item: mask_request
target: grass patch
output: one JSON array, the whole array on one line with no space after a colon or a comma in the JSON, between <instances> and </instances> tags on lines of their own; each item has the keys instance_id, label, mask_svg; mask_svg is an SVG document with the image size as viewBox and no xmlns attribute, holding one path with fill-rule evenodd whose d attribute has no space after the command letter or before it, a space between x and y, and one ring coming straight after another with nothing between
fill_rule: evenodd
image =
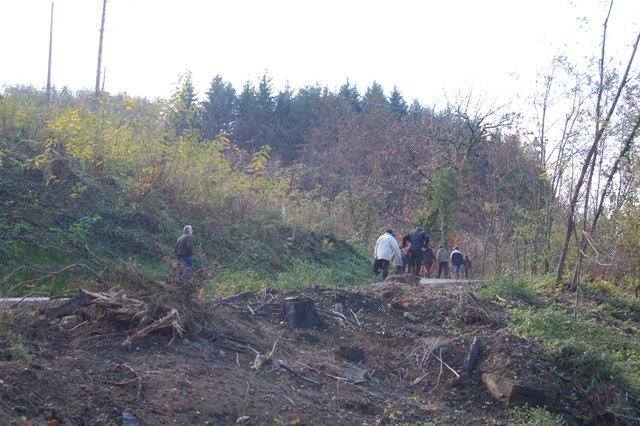
<instances>
[{"instance_id":1,"label":"grass patch","mask_svg":"<svg viewBox=\"0 0 640 426\"><path fill-rule=\"evenodd\" d=\"M535 287L532 283L532 278L524 275L507 275L496 277L487 282L487 286L481 289L478 293L479 297L492 298L497 295L503 297L515 297L527 302L532 303L537 302L537 297L535 291Z\"/></svg>"},{"instance_id":2,"label":"grass patch","mask_svg":"<svg viewBox=\"0 0 640 426\"><path fill-rule=\"evenodd\" d=\"M637 335L629 335L621 330L617 330L599 322L592 318L574 318L561 306L555 304L542 309L512 309L516 314L517 322L508 327L515 333L521 336L542 341L555 357L574 374L594 388L612 380L640 390L640 342Z\"/></svg>"},{"instance_id":3,"label":"grass patch","mask_svg":"<svg viewBox=\"0 0 640 426\"><path fill-rule=\"evenodd\" d=\"M318 285L325 287L345 287L351 285L373 282L375 278L370 272L368 263L357 256L350 256L341 261L327 261L323 263L316 263L293 258L286 266L285 271L266 273L256 269L226 270L215 276L205 287L205 292L212 297L223 297L246 291L258 292L265 288L272 288L280 290L291 290L301 288L306 288Z\"/></svg>"},{"instance_id":4,"label":"grass patch","mask_svg":"<svg viewBox=\"0 0 640 426\"><path fill-rule=\"evenodd\" d=\"M582 397L597 401L599 405L611 413L616 413L637 417L640 412L640 342L637 332L630 332L609 326L603 319L602 314L575 318L562 306L557 303L540 309L528 308L511 308L514 321L509 327L512 332L523 337L539 341L554 364L560 367L555 371L561 379L575 384Z\"/></svg>"},{"instance_id":5,"label":"grass patch","mask_svg":"<svg viewBox=\"0 0 640 426\"><path fill-rule=\"evenodd\" d=\"M602 311L613 318L620 320L629 320L640 321L640 301L628 292L616 286L614 283L606 281L593 281L583 283L581 287L584 297L592 301Z\"/></svg>"}]
</instances>

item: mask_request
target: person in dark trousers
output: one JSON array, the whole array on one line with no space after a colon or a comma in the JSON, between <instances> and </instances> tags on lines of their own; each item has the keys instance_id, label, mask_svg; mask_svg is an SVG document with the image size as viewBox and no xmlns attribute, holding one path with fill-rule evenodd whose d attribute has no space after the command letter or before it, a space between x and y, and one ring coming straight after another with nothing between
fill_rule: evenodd
<instances>
[{"instance_id":1,"label":"person in dark trousers","mask_svg":"<svg viewBox=\"0 0 640 426\"><path fill-rule=\"evenodd\" d=\"M393 231L391 228L387 228L383 234L377 239L374 254L376 262L382 271L382 280L388 277L389 269L389 263L393 257L396 268L402 268L402 255L398 243L393 235Z\"/></svg>"},{"instance_id":2,"label":"person in dark trousers","mask_svg":"<svg viewBox=\"0 0 640 426\"><path fill-rule=\"evenodd\" d=\"M464 262L462 253L459 249L458 246L454 246L450 256L450 259L453 266L456 279L460 279L460 269Z\"/></svg>"},{"instance_id":3,"label":"person in dark trousers","mask_svg":"<svg viewBox=\"0 0 640 426\"><path fill-rule=\"evenodd\" d=\"M449 269L448 265L449 263L449 259L446 251L441 244L438 248L436 255L436 260L438 263L438 267L437 278L442 278L448 279L449 275Z\"/></svg>"},{"instance_id":4,"label":"person in dark trousers","mask_svg":"<svg viewBox=\"0 0 640 426\"><path fill-rule=\"evenodd\" d=\"M401 269L401 274L405 274L409 273L409 251L408 247L401 249L402 255L403 266Z\"/></svg>"},{"instance_id":5,"label":"person in dark trousers","mask_svg":"<svg viewBox=\"0 0 640 426\"><path fill-rule=\"evenodd\" d=\"M420 267L421 269L423 251L428 247L429 241L429 237L422 228L418 226L415 230L403 237L402 243L403 247L409 247L409 273L419 277Z\"/></svg>"},{"instance_id":6,"label":"person in dark trousers","mask_svg":"<svg viewBox=\"0 0 640 426\"><path fill-rule=\"evenodd\" d=\"M465 279L469 279L471 267L472 267L472 263L470 257L468 253L465 253L463 257L463 267Z\"/></svg>"},{"instance_id":7,"label":"person in dark trousers","mask_svg":"<svg viewBox=\"0 0 640 426\"><path fill-rule=\"evenodd\" d=\"M183 234L178 238L174 247L175 252L179 265L179 270L178 275L180 280L186 278L190 280L195 270L193 262L194 248L193 231L191 225L186 225L183 229Z\"/></svg>"},{"instance_id":8,"label":"person in dark trousers","mask_svg":"<svg viewBox=\"0 0 640 426\"><path fill-rule=\"evenodd\" d=\"M430 247L427 247L423 254L422 264L425 278L431 278L431 273L433 264L436 260L433 251Z\"/></svg>"}]
</instances>

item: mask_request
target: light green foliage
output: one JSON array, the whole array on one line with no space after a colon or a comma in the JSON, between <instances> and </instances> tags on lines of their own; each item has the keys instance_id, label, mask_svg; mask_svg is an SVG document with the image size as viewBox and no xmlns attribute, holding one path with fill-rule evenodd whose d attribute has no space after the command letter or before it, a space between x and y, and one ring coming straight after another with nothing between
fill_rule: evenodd
<instances>
[{"instance_id":1,"label":"light green foliage","mask_svg":"<svg viewBox=\"0 0 640 426\"><path fill-rule=\"evenodd\" d=\"M507 297L516 297L527 302L532 302L536 301L536 297L533 284L532 283L532 278L525 275L506 275L502 276L498 276L488 281L487 287L481 289L478 293L481 297L492 298L496 296Z\"/></svg>"},{"instance_id":2,"label":"light green foliage","mask_svg":"<svg viewBox=\"0 0 640 426\"><path fill-rule=\"evenodd\" d=\"M261 277L256 271L249 269L243 271L231 270L220 272L207 286L207 291L211 297L223 297L246 291L258 292L266 287L266 282L265 277Z\"/></svg>"},{"instance_id":3,"label":"light green foliage","mask_svg":"<svg viewBox=\"0 0 640 426\"><path fill-rule=\"evenodd\" d=\"M291 263L290 268L286 271L278 274L274 284L275 288L286 290L290 289L310 287L316 285L327 287L343 287L358 283L362 283L372 278L370 275L364 276L368 268L363 269L362 265L355 265L349 262L331 263L324 265L294 259Z\"/></svg>"},{"instance_id":4,"label":"light green foliage","mask_svg":"<svg viewBox=\"0 0 640 426\"><path fill-rule=\"evenodd\" d=\"M283 256L277 258L282 268L282 272L259 272L260 264L240 270L230 270L221 272L208 284L208 291L214 296L226 296L245 291L260 291L265 288L272 288L280 290L288 290L302 288L307 288L317 285L324 287L344 287L355 284L360 284L373 281L375 277L370 272L370 265L366 262L352 254L343 256L340 260L323 263L314 262Z\"/></svg>"},{"instance_id":5,"label":"light green foliage","mask_svg":"<svg viewBox=\"0 0 640 426\"><path fill-rule=\"evenodd\" d=\"M541 407L526 407L516 407L511 409L515 419L513 426L519 425L526 426L563 426L567 424L561 415L557 415L550 412L545 408Z\"/></svg>"}]
</instances>

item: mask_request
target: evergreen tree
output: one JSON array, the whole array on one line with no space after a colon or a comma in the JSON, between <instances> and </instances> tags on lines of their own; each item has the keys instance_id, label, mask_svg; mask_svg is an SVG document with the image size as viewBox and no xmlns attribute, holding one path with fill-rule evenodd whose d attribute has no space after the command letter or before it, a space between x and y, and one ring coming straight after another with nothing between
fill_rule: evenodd
<instances>
[{"instance_id":1,"label":"evergreen tree","mask_svg":"<svg viewBox=\"0 0 640 426\"><path fill-rule=\"evenodd\" d=\"M387 102L384 93L384 91L381 85L375 81L371 85L367 90L363 98L363 110L369 112L377 111L384 107Z\"/></svg>"},{"instance_id":2,"label":"evergreen tree","mask_svg":"<svg viewBox=\"0 0 640 426\"><path fill-rule=\"evenodd\" d=\"M303 138L304 130L300 126L299 117L295 116L293 108L294 108L293 93L288 85L283 92L282 90L276 98L274 114L272 147L275 153L279 154L285 163L291 162L297 155L297 147Z\"/></svg>"},{"instance_id":3,"label":"evergreen tree","mask_svg":"<svg viewBox=\"0 0 640 426\"><path fill-rule=\"evenodd\" d=\"M247 81L243 87L243 89L238 98L237 103L237 107L234 112L235 118L235 123L232 135L232 141L239 146L248 149L253 146L257 135L257 129L253 118L253 114L257 107L257 97L256 92L250 81Z\"/></svg>"},{"instance_id":4,"label":"evergreen tree","mask_svg":"<svg viewBox=\"0 0 640 426\"><path fill-rule=\"evenodd\" d=\"M220 75L216 75L212 81L209 89L206 94L207 98L203 103L203 129L205 138L211 140L221 133L232 133L232 126L234 119L234 107L237 102L236 91L230 83L225 83Z\"/></svg>"},{"instance_id":5,"label":"evergreen tree","mask_svg":"<svg viewBox=\"0 0 640 426\"><path fill-rule=\"evenodd\" d=\"M348 79L347 82L341 86L338 93L338 97L347 105L349 105L352 110L356 112L360 112L361 110L360 94L356 86L350 84Z\"/></svg>"},{"instance_id":6,"label":"evergreen tree","mask_svg":"<svg viewBox=\"0 0 640 426\"><path fill-rule=\"evenodd\" d=\"M407 114L408 110L408 107L406 102L396 86L394 86L392 91L388 99L387 104L391 111L399 116L403 116Z\"/></svg>"},{"instance_id":7,"label":"evergreen tree","mask_svg":"<svg viewBox=\"0 0 640 426\"><path fill-rule=\"evenodd\" d=\"M254 111L253 118L257 131L257 137L252 146L252 150L257 150L266 145L273 146L275 142L274 139L273 123L274 119L275 101L272 92L272 79L265 72L261 78L258 86L258 90L256 96L256 108Z\"/></svg>"}]
</instances>

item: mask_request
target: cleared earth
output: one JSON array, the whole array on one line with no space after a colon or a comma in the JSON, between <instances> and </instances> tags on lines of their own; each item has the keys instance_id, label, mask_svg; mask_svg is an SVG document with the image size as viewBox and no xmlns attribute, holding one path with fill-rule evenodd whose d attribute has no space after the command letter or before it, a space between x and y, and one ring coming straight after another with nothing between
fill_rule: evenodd
<instances>
[{"instance_id":1,"label":"cleared earth","mask_svg":"<svg viewBox=\"0 0 640 426\"><path fill-rule=\"evenodd\" d=\"M0 361L0 425L134 425L194 425L217 424L279 425L468 424L513 424L513 415L504 406L528 402L542 404L569 417L570 411L561 401L562 388L535 346L505 331L505 311L494 302L475 298L473 284L462 282L441 286L407 284L398 279L382 283L341 289L313 288L287 292L244 293L225 300L186 301L177 314L200 326L186 328L181 337L174 327L160 327L141 334L141 318L122 316L123 305L83 305L63 315L47 315L63 302L5 304L1 309L3 354L13 350L11 360ZM26 352L20 356L14 353L17 344Z\"/></svg>"}]
</instances>

